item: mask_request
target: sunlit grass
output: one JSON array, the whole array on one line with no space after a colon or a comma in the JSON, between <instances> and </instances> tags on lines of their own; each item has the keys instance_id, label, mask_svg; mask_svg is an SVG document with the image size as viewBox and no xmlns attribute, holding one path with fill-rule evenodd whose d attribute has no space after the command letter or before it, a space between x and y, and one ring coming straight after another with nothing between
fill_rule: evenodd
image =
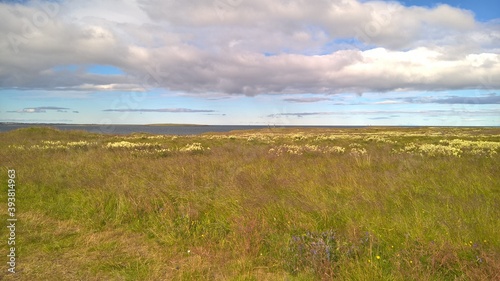
<instances>
[{"instance_id":1,"label":"sunlit grass","mask_svg":"<svg viewBox=\"0 0 500 281\"><path fill-rule=\"evenodd\" d=\"M16 276L6 276L7 280L350 280L495 280L500 274L500 243L498 236L500 209L500 179L499 172L500 130L483 128L355 129L278 129L192 136L161 136L142 134L119 136L60 131L44 128L30 128L0 134L1 182L7 183L7 168L16 169L19 226L17 232L19 261ZM0 218L6 220L7 193L0 193ZM1 227L0 236L6 236L7 229Z\"/></svg>"}]
</instances>

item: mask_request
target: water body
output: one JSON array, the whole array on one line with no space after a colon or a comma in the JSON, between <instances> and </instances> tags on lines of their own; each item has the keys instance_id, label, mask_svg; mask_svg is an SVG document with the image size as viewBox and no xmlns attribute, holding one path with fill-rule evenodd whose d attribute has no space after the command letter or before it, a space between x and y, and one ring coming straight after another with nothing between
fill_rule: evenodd
<instances>
[{"instance_id":1,"label":"water body","mask_svg":"<svg viewBox=\"0 0 500 281\"><path fill-rule=\"evenodd\" d=\"M297 127L299 126L276 126L240 125L209 125L205 126L201 125L193 125L185 126L181 125L171 126L160 126L138 125L82 125L60 124L0 124L0 132L5 132L21 128L36 127L50 127L62 130L82 130L94 133L115 134L147 133L154 134L179 135L194 135L212 132L226 132L238 130L248 130L255 129L276 128ZM364 126L318 126L316 127L329 128L361 128Z\"/></svg>"}]
</instances>

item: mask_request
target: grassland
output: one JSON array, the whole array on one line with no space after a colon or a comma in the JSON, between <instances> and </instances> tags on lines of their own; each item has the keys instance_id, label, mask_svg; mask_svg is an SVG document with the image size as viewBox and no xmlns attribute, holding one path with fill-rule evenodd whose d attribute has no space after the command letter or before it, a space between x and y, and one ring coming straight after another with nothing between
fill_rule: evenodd
<instances>
[{"instance_id":1,"label":"grassland","mask_svg":"<svg viewBox=\"0 0 500 281\"><path fill-rule=\"evenodd\" d=\"M16 169L16 201L18 224L16 230L17 274L7 274L7 227L0 227L2 257L0 279L9 280L500 280L500 129L482 128L437 128L403 129L392 128L342 129L278 129L192 136L162 136L142 134L123 136L101 135L77 131L60 131L48 128L27 128L0 134L0 187L0 219L7 224L7 169Z\"/></svg>"}]
</instances>

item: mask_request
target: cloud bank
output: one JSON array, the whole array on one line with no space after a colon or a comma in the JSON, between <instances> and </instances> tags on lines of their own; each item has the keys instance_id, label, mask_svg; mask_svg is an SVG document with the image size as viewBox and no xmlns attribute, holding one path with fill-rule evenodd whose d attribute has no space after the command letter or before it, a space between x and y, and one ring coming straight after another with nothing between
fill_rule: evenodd
<instances>
[{"instance_id":1,"label":"cloud bank","mask_svg":"<svg viewBox=\"0 0 500 281\"><path fill-rule=\"evenodd\" d=\"M189 1L134 0L114 1L83 1L70 0L61 2L29 1L24 4L0 3L0 87L4 89L32 89L54 91L143 91L152 87L191 94L240 95L315 93L325 94L401 91L438 91L464 89L500 89L500 21L478 22L471 11L445 5L430 7L407 7L397 2L344 0L288 1L241 0ZM121 69L125 75L113 75L65 70L57 67L73 65L108 65ZM292 102L310 102L314 100L290 100Z\"/></svg>"},{"instance_id":2,"label":"cloud bank","mask_svg":"<svg viewBox=\"0 0 500 281\"><path fill-rule=\"evenodd\" d=\"M113 112L151 112L170 113L205 113L216 112L213 110L200 110L196 109L180 108L164 108L160 109L106 109L102 111Z\"/></svg>"},{"instance_id":3,"label":"cloud bank","mask_svg":"<svg viewBox=\"0 0 500 281\"><path fill-rule=\"evenodd\" d=\"M49 106L45 106L43 107L35 107L25 108L21 110L15 111L9 111L7 112L16 113L45 113L48 111L65 112L69 112L67 111L71 109L69 108L63 107Z\"/></svg>"}]
</instances>

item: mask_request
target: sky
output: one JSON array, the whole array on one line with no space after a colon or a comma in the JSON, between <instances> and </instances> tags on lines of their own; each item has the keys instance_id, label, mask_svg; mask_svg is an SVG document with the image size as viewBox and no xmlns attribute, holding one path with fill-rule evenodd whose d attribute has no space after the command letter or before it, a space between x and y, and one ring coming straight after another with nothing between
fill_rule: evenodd
<instances>
[{"instance_id":1,"label":"sky","mask_svg":"<svg viewBox=\"0 0 500 281\"><path fill-rule=\"evenodd\" d=\"M0 1L0 122L95 124L145 124L166 123L224 125L295 125L466 126L500 126L500 1L446 0L440 1L414 0L386 1L336 0L193 0L23 1Z\"/></svg>"}]
</instances>

